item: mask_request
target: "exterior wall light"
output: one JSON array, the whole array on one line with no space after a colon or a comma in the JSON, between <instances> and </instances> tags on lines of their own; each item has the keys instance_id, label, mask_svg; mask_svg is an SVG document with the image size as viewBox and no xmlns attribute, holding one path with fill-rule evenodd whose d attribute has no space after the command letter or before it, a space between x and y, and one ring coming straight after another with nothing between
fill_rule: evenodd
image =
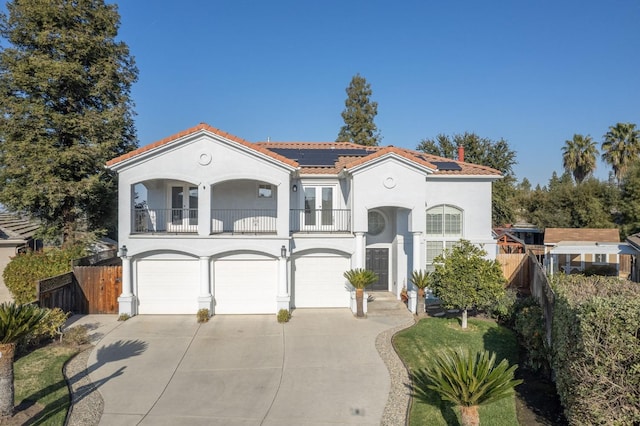
<instances>
[{"instance_id":1,"label":"exterior wall light","mask_svg":"<svg viewBox=\"0 0 640 426\"><path fill-rule=\"evenodd\" d=\"M295 183L292 187L292 192L297 192L298 187L297 186Z\"/></svg>"},{"instance_id":2,"label":"exterior wall light","mask_svg":"<svg viewBox=\"0 0 640 426\"><path fill-rule=\"evenodd\" d=\"M287 253L287 250L284 244L283 246L282 244L281 249L281 257L284 258L285 258Z\"/></svg>"}]
</instances>

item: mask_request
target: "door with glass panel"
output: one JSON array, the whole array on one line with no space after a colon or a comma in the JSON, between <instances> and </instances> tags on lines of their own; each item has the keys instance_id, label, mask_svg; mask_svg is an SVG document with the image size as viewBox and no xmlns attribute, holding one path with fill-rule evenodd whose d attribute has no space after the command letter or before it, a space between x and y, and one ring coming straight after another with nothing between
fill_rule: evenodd
<instances>
[{"instance_id":1,"label":"door with glass panel","mask_svg":"<svg viewBox=\"0 0 640 426\"><path fill-rule=\"evenodd\" d=\"M335 202L335 191L333 186L306 186L304 189L304 206L302 222L302 228L306 230L326 231L330 231L334 230L335 224L334 210Z\"/></svg>"},{"instance_id":2,"label":"door with glass panel","mask_svg":"<svg viewBox=\"0 0 640 426\"><path fill-rule=\"evenodd\" d=\"M174 232L197 232L198 218L198 188L195 186L172 186L170 195L171 201L171 206L168 230Z\"/></svg>"}]
</instances>

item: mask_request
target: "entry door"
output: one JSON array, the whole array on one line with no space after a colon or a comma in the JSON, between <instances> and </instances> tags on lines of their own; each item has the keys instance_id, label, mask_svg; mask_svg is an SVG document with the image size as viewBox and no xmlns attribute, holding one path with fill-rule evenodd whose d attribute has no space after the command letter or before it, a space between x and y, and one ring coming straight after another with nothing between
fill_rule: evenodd
<instances>
[{"instance_id":1,"label":"entry door","mask_svg":"<svg viewBox=\"0 0 640 426\"><path fill-rule=\"evenodd\" d=\"M170 230L176 232L197 232L197 228L198 222L197 218L198 206L198 188L194 186L171 186L171 216L169 226Z\"/></svg>"},{"instance_id":2,"label":"entry door","mask_svg":"<svg viewBox=\"0 0 640 426\"><path fill-rule=\"evenodd\" d=\"M375 272L378 276L378 281L369 287L370 290L377 290L388 291L389 276L388 272L389 268L389 248L366 248L366 269Z\"/></svg>"},{"instance_id":3,"label":"entry door","mask_svg":"<svg viewBox=\"0 0 640 426\"><path fill-rule=\"evenodd\" d=\"M310 186L304 188L304 204L303 227L308 230L331 230L334 226L334 201L335 194L334 187L330 186Z\"/></svg>"}]
</instances>

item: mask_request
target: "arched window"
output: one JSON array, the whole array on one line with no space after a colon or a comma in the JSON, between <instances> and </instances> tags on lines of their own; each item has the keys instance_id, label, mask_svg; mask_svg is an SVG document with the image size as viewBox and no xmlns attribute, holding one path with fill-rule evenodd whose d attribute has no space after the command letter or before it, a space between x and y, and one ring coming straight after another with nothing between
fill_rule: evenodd
<instances>
[{"instance_id":1,"label":"arched window","mask_svg":"<svg viewBox=\"0 0 640 426\"><path fill-rule=\"evenodd\" d=\"M426 245L426 268L429 272L434 270L434 259L447 250L451 249L455 243L463 237L463 211L456 207L450 205L443 204L431 208L426 211L426 234L427 238Z\"/></svg>"}]
</instances>

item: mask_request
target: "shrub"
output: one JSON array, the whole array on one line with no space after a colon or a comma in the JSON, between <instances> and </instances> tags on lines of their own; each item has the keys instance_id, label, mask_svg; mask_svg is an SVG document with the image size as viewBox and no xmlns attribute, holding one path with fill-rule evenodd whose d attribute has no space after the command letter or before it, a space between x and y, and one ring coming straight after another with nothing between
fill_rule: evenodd
<instances>
[{"instance_id":1,"label":"shrub","mask_svg":"<svg viewBox=\"0 0 640 426\"><path fill-rule=\"evenodd\" d=\"M35 252L31 251L24 254L19 254L12 258L4 270L3 275L4 281L7 287L11 292L16 303L21 304L29 303L37 298L36 290L38 281L42 279L51 277L71 271L70 261L80 257L84 254L84 247L77 246L64 249L52 249L42 252Z\"/></svg>"},{"instance_id":2,"label":"shrub","mask_svg":"<svg viewBox=\"0 0 640 426\"><path fill-rule=\"evenodd\" d=\"M83 325L78 325L70 328L64 332L62 337L62 341L68 345L82 346L90 342L87 328Z\"/></svg>"},{"instance_id":3,"label":"shrub","mask_svg":"<svg viewBox=\"0 0 640 426\"><path fill-rule=\"evenodd\" d=\"M199 309L197 312L197 322L199 323L203 323L208 322L210 317L209 310L210 309L202 308L204 309Z\"/></svg>"},{"instance_id":4,"label":"shrub","mask_svg":"<svg viewBox=\"0 0 640 426\"><path fill-rule=\"evenodd\" d=\"M280 323L284 323L288 322L291 318L291 314L289 310L285 309L280 309L277 315L277 321Z\"/></svg>"},{"instance_id":5,"label":"shrub","mask_svg":"<svg viewBox=\"0 0 640 426\"><path fill-rule=\"evenodd\" d=\"M71 313L66 313L59 308L55 308L50 310L45 318L38 324L34 333L34 338L39 339L39 338L52 339L58 337L61 341L63 333L62 329L70 314Z\"/></svg>"},{"instance_id":6,"label":"shrub","mask_svg":"<svg viewBox=\"0 0 640 426\"><path fill-rule=\"evenodd\" d=\"M558 393L565 410L565 415L571 424L640 424L640 342L638 334L640 329L640 288L637 283L607 277L557 276L554 280L555 299L553 329L553 366L556 377Z\"/></svg>"},{"instance_id":7,"label":"shrub","mask_svg":"<svg viewBox=\"0 0 640 426\"><path fill-rule=\"evenodd\" d=\"M489 306L488 311L492 317L502 324L510 324L512 320L514 308L517 300L517 290L508 288L502 296L497 299Z\"/></svg>"},{"instance_id":8,"label":"shrub","mask_svg":"<svg viewBox=\"0 0 640 426\"><path fill-rule=\"evenodd\" d=\"M595 275L604 276L617 276L618 272L616 266L612 265L592 265L585 268L583 274L586 276L591 276Z\"/></svg>"},{"instance_id":9,"label":"shrub","mask_svg":"<svg viewBox=\"0 0 640 426\"><path fill-rule=\"evenodd\" d=\"M518 339L522 347L526 349L527 353L526 366L535 371L542 372L546 374L550 373L550 351L547 345L545 336L546 332L544 315L542 309L532 296L515 303L513 315L514 319L513 323L513 327L518 335Z\"/></svg>"},{"instance_id":10,"label":"shrub","mask_svg":"<svg viewBox=\"0 0 640 426\"><path fill-rule=\"evenodd\" d=\"M119 315L118 320L119 321L126 321L132 317L130 315L126 313L123 313Z\"/></svg>"}]
</instances>

